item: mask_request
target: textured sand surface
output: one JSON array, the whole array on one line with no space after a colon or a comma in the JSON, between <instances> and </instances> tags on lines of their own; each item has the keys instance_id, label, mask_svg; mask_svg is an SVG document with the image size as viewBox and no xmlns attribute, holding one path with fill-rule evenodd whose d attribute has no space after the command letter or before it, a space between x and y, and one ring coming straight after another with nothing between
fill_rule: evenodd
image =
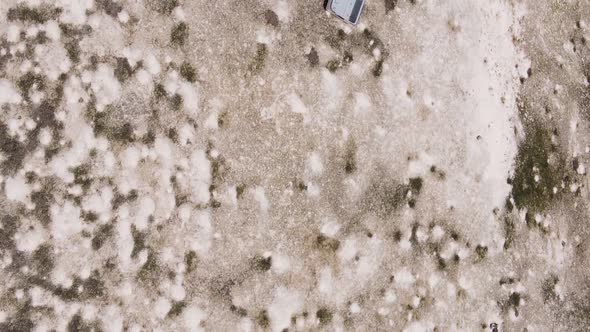
<instances>
[{"instance_id":1,"label":"textured sand surface","mask_svg":"<svg viewBox=\"0 0 590 332\"><path fill-rule=\"evenodd\" d=\"M320 0L0 0L0 331L590 331L590 204L586 169L590 156L590 1L582 0L367 0L359 26L349 26L324 13Z\"/></svg>"}]
</instances>

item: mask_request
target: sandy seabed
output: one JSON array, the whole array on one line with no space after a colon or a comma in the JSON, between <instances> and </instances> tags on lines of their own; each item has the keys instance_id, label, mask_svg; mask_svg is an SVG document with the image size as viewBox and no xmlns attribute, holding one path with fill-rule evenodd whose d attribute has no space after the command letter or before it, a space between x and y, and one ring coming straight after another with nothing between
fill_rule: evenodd
<instances>
[{"instance_id":1,"label":"sandy seabed","mask_svg":"<svg viewBox=\"0 0 590 332\"><path fill-rule=\"evenodd\" d=\"M349 26L324 12L320 0L1 0L0 15L0 331L496 331L590 331L590 205L586 167L590 158L590 21L589 0L367 0L359 26Z\"/></svg>"}]
</instances>

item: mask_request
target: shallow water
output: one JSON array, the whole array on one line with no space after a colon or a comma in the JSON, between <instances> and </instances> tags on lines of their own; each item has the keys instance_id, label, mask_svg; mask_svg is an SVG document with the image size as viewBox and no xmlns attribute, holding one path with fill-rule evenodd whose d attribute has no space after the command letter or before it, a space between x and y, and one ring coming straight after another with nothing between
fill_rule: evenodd
<instances>
[{"instance_id":1,"label":"shallow water","mask_svg":"<svg viewBox=\"0 0 590 332\"><path fill-rule=\"evenodd\" d=\"M154 0L4 0L0 7L0 124L0 330L5 331L333 331L587 331L590 327L587 163L590 156L590 114L588 28L584 19L590 11L587 1L367 0L359 25L350 26L324 13L320 1L253 0L200 1Z\"/></svg>"}]
</instances>

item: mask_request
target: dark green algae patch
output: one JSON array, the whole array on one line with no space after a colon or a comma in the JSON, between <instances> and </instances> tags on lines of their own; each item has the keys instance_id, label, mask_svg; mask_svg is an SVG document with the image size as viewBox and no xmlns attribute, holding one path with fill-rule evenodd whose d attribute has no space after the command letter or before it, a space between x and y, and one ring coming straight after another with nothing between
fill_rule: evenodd
<instances>
[{"instance_id":1,"label":"dark green algae patch","mask_svg":"<svg viewBox=\"0 0 590 332\"><path fill-rule=\"evenodd\" d=\"M525 114L523 122L525 137L518 147L518 151L515 162L515 172L511 180L512 188L511 194L516 208L521 209L525 208L532 213L539 213L548 208L557 197L562 181L566 175L565 158L559 151L559 147L552 143L550 131L544 127L540 120L527 119ZM525 104L521 107L521 112L527 112L529 107ZM554 188L559 188L556 194Z\"/></svg>"},{"instance_id":2,"label":"dark green algae patch","mask_svg":"<svg viewBox=\"0 0 590 332\"><path fill-rule=\"evenodd\" d=\"M506 201L503 219L505 240L504 249L509 249L513 244L517 235L517 215L513 213L513 209L526 210L525 220L528 229L535 229L538 225L535 219L535 214L542 214L552 207L564 193L562 185L568 185L570 174L567 164L567 159L557 141L552 141L552 136L559 134L557 129L551 129L549 121L543 120L527 101L518 100L519 115L524 129L524 138L519 144L514 166L514 175L507 181L513 186L510 195ZM547 229L539 227L542 232L546 233Z\"/></svg>"}]
</instances>

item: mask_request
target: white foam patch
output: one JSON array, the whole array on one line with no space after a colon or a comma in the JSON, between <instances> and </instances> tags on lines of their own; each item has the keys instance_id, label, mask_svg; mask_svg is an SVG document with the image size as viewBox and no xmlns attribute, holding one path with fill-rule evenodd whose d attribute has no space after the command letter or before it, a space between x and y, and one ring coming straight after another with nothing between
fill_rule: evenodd
<instances>
[{"instance_id":1,"label":"white foam patch","mask_svg":"<svg viewBox=\"0 0 590 332\"><path fill-rule=\"evenodd\" d=\"M118 13L117 17L120 22L124 24L128 22L130 18L129 14L124 10L122 10L122 11Z\"/></svg>"},{"instance_id":2,"label":"white foam patch","mask_svg":"<svg viewBox=\"0 0 590 332\"><path fill-rule=\"evenodd\" d=\"M355 256L358 250L357 247L356 239L352 238L347 238L339 249L337 253L338 256L342 261L346 262L352 260Z\"/></svg>"},{"instance_id":3,"label":"white foam patch","mask_svg":"<svg viewBox=\"0 0 590 332\"><path fill-rule=\"evenodd\" d=\"M210 196L209 188L212 180L211 171L211 163L208 159L205 150L195 150L191 156L190 162L191 166L190 168L191 172L190 175L191 197L193 202L197 204L205 204L209 202Z\"/></svg>"},{"instance_id":4,"label":"white foam patch","mask_svg":"<svg viewBox=\"0 0 590 332\"><path fill-rule=\"evenodd\" d=\"M54 41L60 40L61 36L61 29L59 28L59 24L54 20L50 20L46 22L45 27L45 32L48 38Z\"/></svg>"},{"instance_id":5,"label":"white foam patch","mask_svg":"<svg viewBox=\"0 0 590 332\"><path fill-rule=\"evenodd\" d=\"M91 80L91 84L92 90L96 99L96 109L100 112L107 106L113 103L119 99L121 91L121 85L114 75L114 69L106 64L100 64L97 69L93 74Z\"/></svg>"},{"instance_id":6,"label":"white foam patch","mask_svg":"<svg viewBox=\"0 0 590 332\"><path fill-rule=\"evenodd\" d=\"M195 131L194 127L189 125L190 124L185 124L180 128L178 140L179 140L179 144L183 145L183 146L188 144L194 142L195 132Z\"/></svg>"},{"instance_id":7,"label":"white foam patch","mask_svg":"<svg viewBox=\"0 0 590 332\"><path fill-rule=\"evenodd\" d=\"M264 218L267 215L270 204L265 192L264 188L260 186L257 186L257 187L253 189L253 193L255 200L259 203L259 207L262 214Z\"/></svg>"},{"instance_id":8,"label":"white foam patch","mask_svg":"<svg viewBox=\"0 0 590 332\"><path fill-rule=\"evenodd\" d=\"M275 8L275 11L280 21L286 23L289 21L290 15L289 6L288 1L284 0L277 0Z\"/></svg>"},{"instance_id":9,"label":"white foam patch","mask_svg":"<svg viewBox=\"0 0 590 332\"><path fill-rule=\"evenodd\" d=\"M289 257L285 255L277 253L276 253L272 255L272 271L278 274L283 274L287 272L291 269L291 261Z\"/></svg>"},{"instance_id":10,"label":"white foam patch","mask_svg":"<svg viewBox=\"0 0 590 332\"><path fill-rule=\"evenodd\" d=\"M142 53L141 50L127 47L126 47L121 51L121 55L126 58L128 63L131 67L135 67L142 57Z\"/></svg>"},{"instance_id":11,"label":"white foam patch","mask_svg":"<svg viewBox=\"0 0 590 332\"><path fill-rule=\"evenodd\" d=\"M148 84L152 83L152 79L151 75L145 70L141 69L139 70L138 70L136 74L136 78L140 84L141 83L143 85L150 85Z\"/></svg>"},{"instance_id":12,"label":"white foam patch","mask_svg":"<svg viewBox=\"0 0 590 332\"><path fill-rule=\"evenodd\" d=\"M121 163L123 167L130 170L134 170L138 165L141 158L140 150L135 146L128 146L122 153L120 157Z\"/></svg>"},{"instance_id":13,"label":"white foam patch","mask_svg":"<svg viewBox=\"0 0 590 332\"><path fill-rule=\"evenodd\" d=\"M82 85L82 80L78 77L74 75L70 75L64 86L64 93L66 100L68 104L78 104L80 99L84 100L82 101L88 100L88 95Z\"/></svg>"},{"instance_id":14,"label":"white foam patch","mask_svg":"<svg viewBox=\"0 0 590 332\"><path fill-rule=\"evenodd\" d=\"M192 116L196 116L199 110L199 95L196 87L190 83L184 82L179 83L178 93L182 98L184 111L188 114Z\"/></svg>"},{"instance_id":15,"label":"white foam patch","mask_svg":"<svg viewBox=\"0 0 590 332\"><path fill-rule=\"evenodd\" d=\"M202 210L200 211L196 211L194 215L194 221L197 227L197 234L195 234L191 243L191 248L201 255L201 256L205 256L209 251L212 245L213 235L213 229L211 221L211 216L209 210Z\"/></svg>"},{"instance_id":16,"label":"white foam patch","mask_svg":"<svg viewBox=\"0 0 590 332\"><path fill-rule=\"evenodd\" d=\"M355 101L354 108L354 112L358 115L363 115L371 111L372 105L371 101L368 95L367 95L363 93L356 93L354 97Z\"/></svg>"},{"instance_id":17,"label":"white foam patch","mask_svg":"<svg viewBox=\"0 0 590 332\"><path fill-rule=\"evenodd\" d=\"M332 272L330 267L324 267L321 271L318 279L318 288L319 292L326 295L330 295L332 293L333 287L333 283Z\"/></svg>"},{"instance_id":18,"label":"white foam patch","mask_svg":"<svg viewBox=\"0 0 590 332\"><path fill-rule=\"evenodd\" d=\"M204 331L200 324L206 319L206 315L204 311L203 311L195 305L191 305L183 311L182 317L183 319L185 329L190 332L200 332Z\"/></svg>"},{"instance_id":19,"label":"white foam patch","mask_svg":"<svg viewBox=\"0 0 590 332\"><path fill-rule=\"evenodd\" d=\"M153 216L156 208L154 200L149 196L143 196L140 200L137 206L135 216L133 220L133 224L137 227L138 230L143 230L147 229L148 225L149 218Z\"/></svg>"},{"instance_id":20,"label":"white foam patch","mask_svg":"<svg viewBox=\"0 0 590 332\"><path fill-rule=\"evenodd\" d=\"M51 223L51 232L54 239L58 241L63 240L67 240L82 231L83 225L80 217L81 213L80 208L76 206L70 201L66 201L61 205L52 205L50 209Z\"/></svg>"},{"instance_id":21,"label":"white foam patch","mask_svg":"<svg viewBox=\"0 0 590 332\"><path fill-rule=\"evenodd\" d=\"M85 23L87 19L86 12L94 7L94 0L57 0L57 5L63 8L63 11L60 17L60 21L64 23L79 24Z\"/></svg>"},{"instance_id":22,"label":"white foam patch","mask_svg":"<svg viewBox=\"0 0 590 332\"><path fill-rule=\"evenodd\" d=\"M5 79L0 79L0 105L9 103L10 104L19 104L22 100L22 98L11 82Z\"/></svg>"},{"instance_id":23,"label":"white foam patch","mask_svg":"<svg viewBox=\"0 0 590 332\"><path fill-rule=\"evenodd\" d=\"M396 285L402 289L406 289L413 285L416 280L413 274L406 268L402 268L402 269L395 273L394 277Z\"/></svg>"},{"instance_id":24,"label":"white foam patch","mask_svg":"<svg viewBox=\"0 0 590 332\"><path fill-rule=\"evenodd\" d=\"M300 294L282 287L278 287L275 291L272 303L268 308L268 312L271 323L272 332L279 332L291 325L291 317L302 308L303 304L302 298Z\"/></svg>"},{"instance_id":25,"label":"white foam patch","mask_svg":"<svg viewBox=\"0 0 590 332\"><path fill-rule=\"evenodd\" d=\"M159 74L161 70L161 66L155 55L150 53L145 58L145 65L147 70L151 75L155 75Z\"/></svg>"},{"instance_id":26,"label":"white foam patch","mask_svg":"<svg viewBox=\"0 0 590 332\"><path fill-rule=\"evenodd\" d=\"M20 232L15 235L16 244L17 250L30 253L36 250L45 240L44 232L41 228L37 227L31 229L27 229L26 231Z\"/></svg>"},{"instance_id":27,"label":"white foam patch","mask_svg":"<svg viewBox=\"0 0 590 332\"><path fill-rule=\"evenodd\" d=\"M338 233L341 227L341 226L337 221L329 219L327 219L322 226L320 232L325 235L329 237L335 237Z\"/></svg>"},{"instance_id":28,"label":"white foam patch","mask_svg":"<svg viewBox=\"0 0 590 332\"><path fill-rule=\"evenodd\" d=\"M119 208L118 215L118 221L116 224L116 236L117 251L120 264L122 270L126 270L130 263L132 251L133 251L134 241L131 230L131 226L128 220L128 210L126 206Z\"/></svg>"},{"instance_id":29,"label":"white foam patch","mask_svg":"<svg viewBox=\"0 0 590 332\"><path fill-rule=\"evenodd\" d=\"M31 305L35 307L51 305L53 301L51 299L52 295L47 291L39 287L32 287L29 291L29 295L31 298Z\"/></svg>"},{"instance_id":30,"label":"white foam patch","mask_svg":"<svg viewBox=\"0 0 590 332\"><path fill-rule=\"evenodd\" d=\"M51 132L48 128L44 128L40 130L39 135L39 143L44 146L46 146L50 144L52 138L52 134Z\"/></svg>"},{"instance_id":31,"label":"white foam patch","mask_svg":"<svg viewBox=\"0 0 590 332\"><path fill-rule=\"evenodd\" d=\"M290 93L287 97L287 102L289 105L292 112L300 114L304 114L308 112L307 108L299 96L295 93Z\"/></svg>"},{"instance_id":32,"label":"white foam patch","mask_svg":"<svg viewBox=\"0 0 590 332\"><path fill-rule=\"evenodd\" d=\"M123 332L123 318L121 314L121 311L119 307L115 305L110 305L106 307L101 317L103 327L106 331L119 332Z\"/></svg>"},{"instance_id":33,"label":"white foam patch","mask_svg":"<svg viewBox=\"0 0 590 332\"><path fill-rule=\"evenodd\" d=\"M209 129L214 130L218 129L218 122L219 124L218 117L218 113L216 112L212 112L206 119L204 123L205 128Z\"/></svg>"},{"instance_id":34,"label":"white foam patch","mask_svg":"<svg viewBox=\"0 0 590 332\"><path fill-rule=\"evenodd\" d=\"M238 326L238 331L243 332L251 332L255 329L253 329L253 325L254 325L251 319L247 318L243 318L239 321Z\"/></svg>"},{"instance_id":35,"label":"white foam patch","mask_svg":"<svg viewBox=\"0 0 590 332\"><path fill-rule=\"evenodd\" d=\"M172 306L169 300L163 297L159 297L157 301L154 304L153 308L154 314L157 318L162 319L164 319L170 310Z\"/></svg>"},{"instance_id":36,"label":"white foam patch","mask_svg":"<svg viewBox=\"0 0 590 332\"><path fill-rule=\"evenodd\" d=\"M41 45L36 47L36 57L42 70L43 70L49 79L53 81L57 80L60 75L69 71L71 66L71 62L65 49L58 43L53 43L47 46Z\"/></svg>"},{"instance_id":37,"label":"white foam patch","mask_svg":"<svg viewBox=\"0 0 590 332\"><path fill-rule=\"evenodd\" d=\"M18 176L7 178L5 181L4 189L5 189L6 198L12 201L18 201L16 202L26 203L30 194L31 190L29 186L26 182L25 176L21 175L16 175Z\"/></svg>"},{"instance_id":38,"label":"white foam patch","mask_svg":"<svg viewBox=\"0 0 590 332\"><path fill-rule=\"evenodd\" d=\"M308 167L312 174L314 175L318 175L322 174L324 168L322 162L321 155L317 152L313 152L309 155L308 162Z\"/></svg>"},{"instance_id":39,"label":"white foam patch","mask_svg":"<svg viewBox=\"0 0 590 332\"><path fill-rule=\"evenodd\" d=\"M186 292L184 288L179 284L174 285L170 286L169 290L170 296L174 301L182 301L186 296Z\"/></svg>"},{"instance_id":40,"label":"white foam patch","mask_svg":"<svg viewBox=\"0 0 590 332\"><path fill-rule=\"evenodd\" d=\"M311 182L309 182L305 185L307 185L307 193L306 191L307 196L314 198L317 198L320 194L320 187L315 184Z\"/></svg>"},{"instance_id":41,"label":"white foam patch","mask_svg":"<svg viewBox=\"0 0 590 332\"><path fill-rule=\"evenodd\" d=\"M111 202L113 198L113 191L109 186L105 186L96 192L90 195L86 196L82 203L83 209L87 211L93 211L99 215L99 220L105 222L110 219L112 205Z\"/></svg>"},{"instance_id":42,"label":"white foam patch","mask_svg":"<svg viewBox=\"0 0 590 332\"><path fill-rule=\"evenodd\" d=\"M6 37L7 41L11 43L15 43L19 41L20 39L20 27L14 24L10 24L12 25L9 25L6 33Z\"/></svg>"},{"instance_id":43,"label":"white foam patch","mask_svg":"<svg viewBox=\"0 0 590 332\"><path fill-rule=\"evenodd\" d=\"M81 165L88 155L91 149L95 147L96 141L92 128L83 118L79 116L79 108L72 107L70 110L72 112L65 123L65 127L62 133L72 142L71 148L64 150L51 160L49 167L52 173L62 179L65 183L70 183L74 181L74 176L69 169Z\"/></svg>"}]
</instances>

